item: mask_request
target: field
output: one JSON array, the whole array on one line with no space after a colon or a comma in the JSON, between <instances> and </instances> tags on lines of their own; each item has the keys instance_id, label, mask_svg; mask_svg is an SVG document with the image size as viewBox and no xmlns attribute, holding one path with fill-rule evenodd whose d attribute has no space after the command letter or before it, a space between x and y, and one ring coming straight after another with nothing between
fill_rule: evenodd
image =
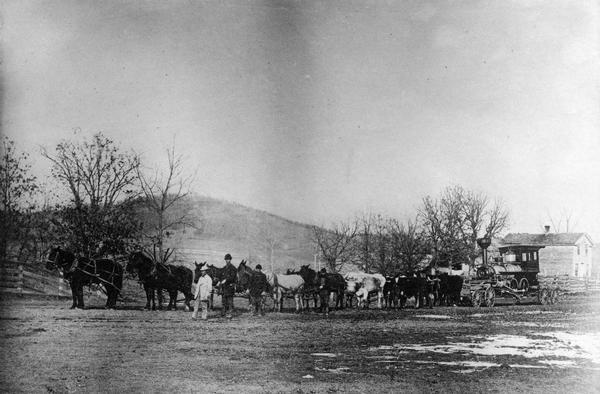
<instances>
[{"instance_id":1,"label":"field","mask_svg":"<svg viewBox=\"0 0 600 394\"><path fill-rule=\"evenodd\" d=\"M446 307L401 311L357 310L335 311L327 318L315 313L269 313L263 317L250 317L245 300L236 299L237 312L232 320L221 319L217 311L210 313L208 322L192 321L191 314L181 311L143 311L140 304L121 303L118 310L101 310L101 301L90 300L90 310L69 310L70 300L51 298L25 298L3 295L0 304L2 358L0 377L2 390L10 392L397 392L490 392L579 393L600 391L600 299L595 297L566 298L560 305L501 306L492 308Z\"/></svg>"}]
</instances>

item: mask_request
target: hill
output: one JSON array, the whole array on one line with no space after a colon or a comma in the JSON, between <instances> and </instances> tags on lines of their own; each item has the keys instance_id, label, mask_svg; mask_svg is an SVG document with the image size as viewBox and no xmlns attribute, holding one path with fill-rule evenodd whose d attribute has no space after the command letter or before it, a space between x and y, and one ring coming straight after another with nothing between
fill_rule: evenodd
<instances>
[{"instance_id":1,"label":"hill","mask_svg":"<svg viewBox=\"0 0 600 394\"><path fill-rule=\"evenodd\" d=\"M233 263L237 265L242 259L249 260L252 266L259 263L266 269L281 273L290 268L298 268L303 264L314 264L314 247L311 226L286 219L272 214L235 203L203 196L194 195L182 201L170 214L182 216L185 212L192 225L178 228L173 231L166 242L167 246L175 249L174 260L191 267L194 261L200 262L204 261L219 266L224 265L223 257L227 253L233 254ZM273 256L273 267L269 266L271 252Z\"/></svg>"}]
</instances>

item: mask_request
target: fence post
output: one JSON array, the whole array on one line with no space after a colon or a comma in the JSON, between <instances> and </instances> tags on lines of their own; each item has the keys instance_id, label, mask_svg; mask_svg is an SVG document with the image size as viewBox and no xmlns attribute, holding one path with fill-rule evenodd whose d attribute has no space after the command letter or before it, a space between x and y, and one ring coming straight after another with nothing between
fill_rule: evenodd
<instances>
[{"instance_id":1,"label":"fence post","mask_svg":"<svg viewBox=\"0 0 600 394\"><path fill-rule=\"evenodd\" d=\"M21 296L22 296L23 288L23 268L22 264L19 264L17 268L18 269L17 290L18 294Z\"/></svg>"}]
</instances>

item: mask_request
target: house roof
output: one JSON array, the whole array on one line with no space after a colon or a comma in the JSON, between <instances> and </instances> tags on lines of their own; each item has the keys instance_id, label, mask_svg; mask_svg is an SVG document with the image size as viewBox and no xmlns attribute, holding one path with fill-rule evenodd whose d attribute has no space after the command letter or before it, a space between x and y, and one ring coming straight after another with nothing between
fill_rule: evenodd
<instances>
[{"instance_id":1,"label":"house roof","mask_svg":"<svg viewBox=\"0 0 600 394\"><path fill-rule=\"evenodd\" d=\"M593 243L590 237L585 233L544 233L540 234L520 233L509 233L504 238L502 242L503 245L518 244L540 245L549 246L571 246L576 244L581 237L586 237L591 245Z\"/></svg>"}]
</instances>

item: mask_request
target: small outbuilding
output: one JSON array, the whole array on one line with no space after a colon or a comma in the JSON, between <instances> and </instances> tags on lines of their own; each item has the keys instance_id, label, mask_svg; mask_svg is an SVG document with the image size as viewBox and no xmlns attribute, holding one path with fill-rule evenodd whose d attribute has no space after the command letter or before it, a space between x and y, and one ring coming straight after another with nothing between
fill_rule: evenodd
<instances>
[{"instance_id":1,"label":"small outbuilding","mask_svg":"<svg viewBox=\"0 0 600 394\"><path fill-rule=\"evenodd\" d=\"M539 252L539 267L541 275L556 275L567 274L577 277L590 277L592 272L592 252L593 242L590 236L586 233L551 233L549 226L545 227L546 232L541 234L519 233L510 233L505 236L502 241L502 246L507 246L517 244L524 244L544 246Z\"/></svg>"}]
</instances>

